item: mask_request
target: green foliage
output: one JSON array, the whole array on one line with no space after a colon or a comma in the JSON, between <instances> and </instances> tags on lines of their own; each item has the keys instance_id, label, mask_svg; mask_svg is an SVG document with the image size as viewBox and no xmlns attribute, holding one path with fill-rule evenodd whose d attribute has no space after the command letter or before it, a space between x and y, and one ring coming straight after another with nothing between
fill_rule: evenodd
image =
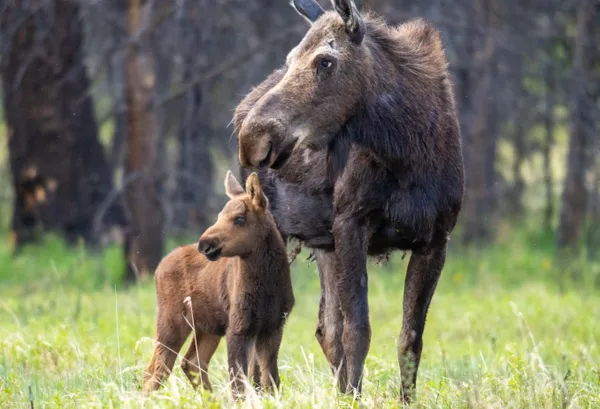
<instances>
[{"instance_id":1,"label":"green foliage","mask_svg":"<svg viewBox=\"0 0 600 409\"><path fill-rule=\"evenodd\" d=\"M120 282L125 267L121 256L123 251L115 245L96 255L82 244L72 249L56 236L50 234L44 236L40 244L24 246L19 255L13 256L9 244L0 247L0 263L3 267L0 271L0 278L9 293L14 291L18 294L28 294L33 292L44 291L49 288L68 286L77 288L83 291L89 291Z\"/></svg>"},{"instance_id":2,"label":"green foliage","mask_svg":"<svg viewBox=\"0 0 600 409\"><path fill-rule=\"evenodd\" d=\"M577 281L553 258L553 237L531 230L499 231L497 244L484 250L451 248L441 282L432 303L425 334L425 345L419 375L416 408L592 408L600 406L600 322L599 265L587 263L574 265L584 272ZM153 408L232 407L228 392L225 341L221 343L209 370L215 393L194 392L178 366L164 389L145 398L140 391L142 373L151 357L154 332L155 296L152 280L128 289L117 287L123 267L120 249L114 246L95 254L84 247L68 248L56 238L48 237L41 245L26 247L20 255L11 258L7 242L0 242L0 408L28 408L28 390L31 386L36 408L90 408L94 407ZM319 283L315 264L308 265L302 252L294 263L293 278L297 303L286 327L279 361L282 380L282 391L274 397L259 397L252 393L239 407L287 408L292 407L356 407L351 398L337 395L324 357L314 336L319 297ZM363 407L398 407L399 376L396 359L396 340L401 324L402 287L407 263L398 253L384 266L371 265L369 279L373 339L366 365ZM172 249L177 243L170 241L167 248Z\"/></svg>"},{"instance_id":3,"label":"green foliage","mask_svg":"<svg viewBox=\"0 0 600 409\"><path fill-rule=\"evenodd\" d=\"M112 140L114 133L114 121L106 121L99 127L99 139L103 146L106 151L108 151L108 148L112 142Z\"/></svg>"}]
</instances>

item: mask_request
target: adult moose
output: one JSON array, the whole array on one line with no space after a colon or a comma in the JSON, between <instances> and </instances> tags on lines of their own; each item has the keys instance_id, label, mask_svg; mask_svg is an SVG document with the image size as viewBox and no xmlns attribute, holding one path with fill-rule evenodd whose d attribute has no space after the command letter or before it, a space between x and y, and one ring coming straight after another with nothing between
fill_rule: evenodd
<instances>
[{"instance_id":1,"label":"adult moose","mask_svg":"<svg viewBox=\"0 0 600 409\"><path fill-rule=\"evenodd\" d=\"M293 7L312 24L304 38L288 55L284 66L276 70L242 100L234 113L241 168L258 168L278 226L284 236L296 238L315 251L321 282L321 298L316 336L330 364L338 376L340 390L360 392L364 362L369 348L371 335L367 294L367 257L398 249L411 251L404 290L403 323L398 344L398 355L402 381L401 393L404 401L410 401L415 384L423 343L422 339L427 312L445 261L447 241L456 223L461 207L464 188L464 171L459 127L450 77L439 33L428 23L420 18L391 28L371 13L362 16L351 0L333 0L335 11L325 11L313 0L293 0Z\"/></svg>"}]
</instances>

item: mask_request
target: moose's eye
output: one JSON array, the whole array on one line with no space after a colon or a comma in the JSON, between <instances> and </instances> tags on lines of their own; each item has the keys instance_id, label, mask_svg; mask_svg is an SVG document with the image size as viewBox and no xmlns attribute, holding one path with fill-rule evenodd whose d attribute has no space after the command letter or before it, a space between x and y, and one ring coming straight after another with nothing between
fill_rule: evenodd
<instances>
[{"instance_id":1,"label":"moose's eye","mask_svg":"<svg viewBox=\"0 0 600 409\"><path fill-rule=\"evenodd\" d=\"M336 62L334 58L330 56L321 56L315 61L316 63L316 70L318 74L328 74L332 72L335 66L335 62Z\"/></svg>"},{"instance_id":2,"label":"moose's eye","mask_svg":"<svg viewBox=\"0 0 600 409\"><path fill-rule=\"evenodd\" d=\"M234 224L240 226L238 225L243 225L243 224L245 221L245 217L243 216L237 216L234 220Z\"/></svg>"},{"instance_id":3,"label":"moose's eye","mask_svg":"<svg viewBox=\"0 0 600 409\"><path fill-rule=\"evenodd\" d=\"M319 63L320 67L321 68L325 69L329 69L333 66L333 62L328 58L322 58Z\"/></svg>"}]
</instances>

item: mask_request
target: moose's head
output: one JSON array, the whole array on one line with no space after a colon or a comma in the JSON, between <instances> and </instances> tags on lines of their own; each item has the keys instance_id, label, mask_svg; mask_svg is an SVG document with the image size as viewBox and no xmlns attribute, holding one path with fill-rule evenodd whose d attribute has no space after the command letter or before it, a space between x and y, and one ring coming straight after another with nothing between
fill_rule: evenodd
<instances>
[{"instance_id":1,"label":"moose's head","mask_svg":"<svg viewBox=\"0 0 600 409\"><path fill-rule=\"evenodd\" d=\"M239 161L243 167L266 167L277 168L283 165L296 147L318 148L324 146L330 139L356 111L360 103L363 87L373 69L373 58L364 42L366 26L353 0L332 0L335 11L324 11L315 0L292 0L292 4L298 13L311 23L311 27L302 40L289 54L276 82L271 83L267 90L263 84L263 92L258 99L256 93L260 91L260 86L248 95L236 109L234 121L239 143ZM256 99L249 107L251 98Z\"/></svg>"}]
</instances>

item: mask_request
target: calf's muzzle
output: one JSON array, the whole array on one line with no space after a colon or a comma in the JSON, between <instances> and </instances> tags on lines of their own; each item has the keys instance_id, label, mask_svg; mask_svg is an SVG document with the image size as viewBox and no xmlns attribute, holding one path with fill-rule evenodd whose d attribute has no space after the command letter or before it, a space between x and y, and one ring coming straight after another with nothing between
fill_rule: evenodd
<instances>
[{"instance_id":1,"label":"calf's muzzle","mask_svg":"<svg viewBox=\"0 0 600 409\"><path fill-rule=\"evenodd\" d=\"M199 239L198 246L198 251L203 254L211 261L217 260L220 256L222 250L220 247L218 239L210 236L206 237L204 235Z\"/></svg>"}]
</instances>

